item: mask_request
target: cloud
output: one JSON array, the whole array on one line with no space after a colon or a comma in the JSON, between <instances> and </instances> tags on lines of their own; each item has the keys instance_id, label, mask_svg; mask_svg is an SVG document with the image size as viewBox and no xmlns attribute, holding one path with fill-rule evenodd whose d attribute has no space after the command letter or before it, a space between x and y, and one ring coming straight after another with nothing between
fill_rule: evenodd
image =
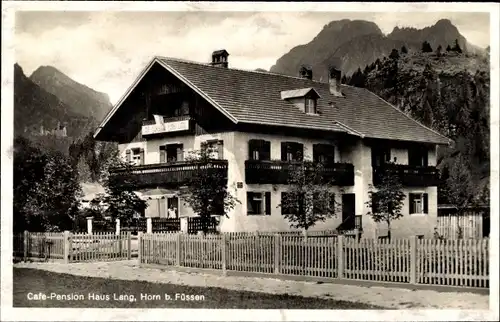
<instances>
[{"instance_id":1,"label":"cloud","mask_svg":"<svg viewBox=\"0 0 500 322\"><path fill-rule=\"evenodd\" d=\"M362 19L376 22L384 33L389 33L396 26L412 26L420 28L434 24L439 19L448 17L471 42L486 47L489 43L489 23L488 14L461 13L414 13L323 12L124 12L17 12L15 36L16 60L28 74L41 65L52 65L77 81L108 94L115 103L149 60L155 55L175 57L198 61L208 61L213 50L225 48L230 54L230 66L244 69L269 68L281 56L297 45L309 43L329 21L344 19Z\"/></svg>"}]
</instances>

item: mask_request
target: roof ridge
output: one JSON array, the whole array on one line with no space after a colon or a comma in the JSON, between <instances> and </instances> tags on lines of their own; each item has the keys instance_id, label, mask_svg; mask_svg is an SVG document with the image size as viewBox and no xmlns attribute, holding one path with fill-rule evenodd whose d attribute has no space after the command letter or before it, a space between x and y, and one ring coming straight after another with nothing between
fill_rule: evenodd
<instances>
[{"instance_id":1,"label":"roof ridge","mask_svg":"<svg viewBox=\"0 0 500 322\"><path fill-rule=\"evenodd\" d=\"M430 131L439 136L448 140L448 144L454 141L449 138L445 136L437 131L431 128L426 126L412 117L408 115L398 108L392 104L376 94L365 88L360 88L362 89L373 95L387 104L391 107L405 116L409 119L426 129Z\"/></svg>"},{"instance_id":2,"label":"roof ridge","mask_svg":"<svg viewBox=\"0 0 500 322\"><path fill-rule=\"evenodd\" d=\"M327 83L316 80L311 80L297 76L294 76L276 73L271 72L267 71L263 72L264 71L251 70L239 68L228 68L230 67L224 69L229 70L241 71L251 73L264 74L283 77L302 80L307 80L313 83L324 84L329 84ZM175 61L183 63L187 63L204 66L208 67L219 68L221 67L215 67L210 65L210 63L204 63L196 61L189 60L172 57L162 56L155 56L156 58ZM347 86L349 85L341 84Z\"/></svg>"}]
</instances>

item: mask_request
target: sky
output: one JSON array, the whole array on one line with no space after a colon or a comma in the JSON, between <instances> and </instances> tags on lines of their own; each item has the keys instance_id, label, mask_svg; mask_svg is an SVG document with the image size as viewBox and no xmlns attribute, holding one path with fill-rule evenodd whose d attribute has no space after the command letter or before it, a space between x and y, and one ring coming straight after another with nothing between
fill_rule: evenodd
<instances>
[{"instance_id":1,"label":"sky","mask_svg":"<svg viewBox=\"0 0 500 322\"><path fill-rule=\"evenodd\" d=\"M203 62L208 62L214 50L225 49L230 53L229 60L230 67L253 70L259 68L269 69L277 59L294 47L311 41L329 21L344 19L361 19L375 22L385 34L390 33L395 26L424 28L443 18L449 19L471 43L483 47L489 46L490 23L488 13L453 12L324 12L214 12L186 11L182 12L78 11L17 11L15 18L15 57L28 77L39 66L52 65L76 81L109 95L111 102L116 103L151 58L156 55L172 57Z\"/></svg>"}]
</instances>

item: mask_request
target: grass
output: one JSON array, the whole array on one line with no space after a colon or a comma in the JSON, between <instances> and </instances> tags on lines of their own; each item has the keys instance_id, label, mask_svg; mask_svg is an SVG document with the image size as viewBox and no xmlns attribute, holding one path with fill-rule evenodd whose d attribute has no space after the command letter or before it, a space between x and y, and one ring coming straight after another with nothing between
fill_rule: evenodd
<instances>
[{"instance_id":1,"label":"grass","mask_svg":"<svg viewBox=\"0 0 500 322\"><path fill-rule=\"evenodd\" d=\"M232 309L385 309L381 307L361 303L286 295L278 295L244 291L235 291L221 288L209 287L193 287L181 285L163 284L140 281L132 281L78 276L66 274L62 274L41 270L22 268L13 268L13 307L20 307L110 308L209 308ZM44 301L40 300L28 300L28 293L36 294L43 293L48 297L53 293L58 295L69 294L79 294L84 296L82 300L66 300L48 299ZM204 299L192 301L174 300L176 294L196 295L205 297ZM113 294L134 296L136 300L132 301L125 300L121 301L113 299ZM93 300L88 297L89 293L104 295L109 295L110 300ZM157 294L161 296L161 300L145 300L140 298L141 294ZM165 294L171 295L172 300L165 300Z\"/></svg>"}]
</instances>

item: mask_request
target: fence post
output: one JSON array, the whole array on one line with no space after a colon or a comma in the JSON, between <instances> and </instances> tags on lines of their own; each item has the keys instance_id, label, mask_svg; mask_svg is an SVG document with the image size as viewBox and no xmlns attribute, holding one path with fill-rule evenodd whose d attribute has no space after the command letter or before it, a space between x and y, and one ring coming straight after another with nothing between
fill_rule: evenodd
<instances>
[{"instance_id":1,"label":"fence post","mask_svg":"<svg viewBox=\"0 0 500 322\"><path fill-rule=\"evenodd\" d=\"M338 263L337 272L337 278L344 278L344 256L343 258L344 253L343 248L344 240L344 236L342 235L338 235L337 240L337 259Z\"/></svg>"},{"instance_id":2,"label":"fence post","mask_svg":"<svg viewBox=\"0 0 500 322\"><path fill-rule=\"evenodd\" d=\"M279 234L275 234L274 237L274 273L276 274L280 274L281 272L280 265L281 267L281 248L282 242L281 235Z\"/></svg>"},{"instance_id":3,"label":"fence post","mask_svg":"<svg viewBox=\"0 0 500 322\"><path fill-rule=\"evenodd\" d=\"M410 284L417 284L417 280L416 276L417 274L416 270L417 262L417 236L414 236L410 238Z\"/></svg>"},{"instance_id":4,"label":"fence post","mask_svg":"<svg viewBox=\"0 0 500 322\"><path fill-rule=\"evenodd\" d=\"M181 250L181 233L177 233L176 240L176 266L181 266L181 258L180 254Z\"/></svg>"},{"instance_id":5,"label":"fence post","mask_svg":"<svg viewBox=\"0 0 500 322\"><path fill-rule=\"evenodd\" d=\"M147 219L147 233L150 234L152 233L152 219L153 218L149 217Z\"/></svg>"},{"instance_id":6,"label":"fence post","mask_svg":"<svg viewBox=\"0 0 500 322\"><path fill-rule=\"evenodd\" d=\"M143 250L142 244L143 242L143 232L141 231L139 232L138 233L138 262L140 266L142 264Z\"/></svg>"},{"instance_id":7,"label":"fence post","mask_svg":"<svg viewBox=\"0 0 500 322\"><path fill-rule=\"evenodd\" d=\"M29 233L26 229L24 232L23 245L24 249L23 254L23 261L26 262L28 258L28 253L29 237Z\"/></svg>"},{"instance_id":8,"label":"fence post","mask_svg":"<svg viewBox=\"0 0 500 322\"><path fill-rule=\"evenodd\" d=\"M119 237L120 233L120 220L118 217L116 220L115 218L116 224L116 229L115 227L116 235L118 235Z\"/></svg>"},{"instance_id":9,"label":"fence post","mask_svg":"<svg viewBox=\"0 0 500 322\"><path fill-rule=\"evenodd\" d=\"M70 249L70 232L68 231L64 231L64 263L67 264L69 263Z\"/></svg>"},{"instance_id":10,"label":"fence post","mask_svg":"<svg viewBox=\"0 0 500 322\"><path fill-rule=\"evenodd\" d=\"M127 259L130 260L131 258L131 232L129 232L131 231L127 232Z\"/></svg>"},{"instance_id":11,"label":"fence post","mask_svg":"<svg viewBox=\"0 0 500 322\"><path fill-rule=\"evenodd\" d=\"M92 229L92 221L93 217L88 217L86 218L87 220L87 231L89 235L92 235L93 230Z\"/></svg>"},{"instance_id":12,"label":"fence post","mask_svg":"<svg viewBox=\"0 0 500 322\"><path fill-rule=\"evenodd\" d=\"M226 276L227 274L227 267L226 248L226 234L222 233L221 236L221 250L222 268L222 272L223 276Z\"/></svg>"},{"instance_id":13,"label":"fence post","mask_svg":"<svg viewBox=\"0 0 500 322\"><path fill-rule=\"evenodd\" d=\"M181 231L181 232L186 233L188 233L188 217L180 217Z\"/></svg>"}]
</instances>

